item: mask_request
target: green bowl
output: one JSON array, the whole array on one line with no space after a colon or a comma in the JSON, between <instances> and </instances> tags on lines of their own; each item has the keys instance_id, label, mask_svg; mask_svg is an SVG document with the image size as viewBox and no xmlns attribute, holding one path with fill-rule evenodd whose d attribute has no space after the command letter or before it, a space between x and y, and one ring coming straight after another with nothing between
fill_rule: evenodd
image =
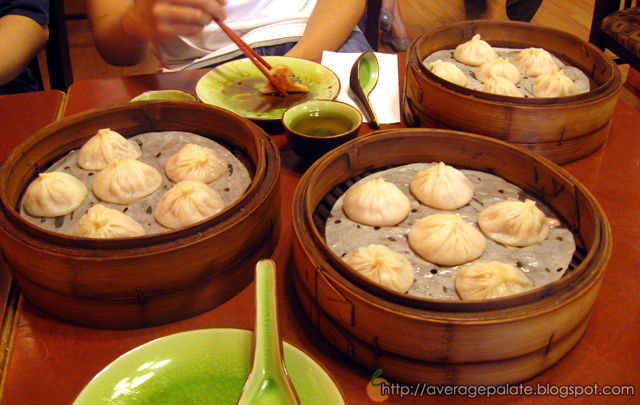
<instances>
[{"instance_id":1,"label":"green bowl","mask_svg":"<svg viewBox=\"0 0 640 405\"><path fill-rule=\"evenodd\" d=\"M282 121L287 139L292 150L299 156L308 162L312 162L339 146L357 137L362 123L362 116L358 109L346 103L332 100L312 100L294 106L285 111L282 117Z\"/></svg>"},{"instance_id":2,"label":"green bowl","mask_svg":"<svg viewBox=\"0 0 640 405\"><path fill-rule=\"evenodd\" d=\"M76 399L72 405L88 405L113 404L127 405L202 404L235 405L240 395L251 368L253 352L253 331L237 329L202 329L170 335L147 343L123 355L103 370L87 385ZM341 391L326 370L306 353L284 341L283 347L286 366L302 405L334 405L345 404Z\"/></svg>"},{"instance_id":3,"label":"green bowl","mask_svg":"<svg viewBox=\"0 0 640 405\"><path fill-rule=\"evenodd\" d=\"M165 90L156 90L144 92L137 96L131 99L130 101L142 101L159 100L182 101L187 101L198 102L197 98L192 94L188 92L182 90L174 89L169 89Z\"/></svg>"}]
</instances>

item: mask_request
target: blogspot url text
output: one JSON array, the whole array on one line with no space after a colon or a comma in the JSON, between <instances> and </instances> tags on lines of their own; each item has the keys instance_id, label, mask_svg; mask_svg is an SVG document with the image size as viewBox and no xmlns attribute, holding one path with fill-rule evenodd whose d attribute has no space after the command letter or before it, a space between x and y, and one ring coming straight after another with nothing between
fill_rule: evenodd
<instances>
[{"instance_id":1,"label":"blogspot url text","mask_svg":"<svg viewBox=\"0 0 640 405\"><path fill-rule=\"evenodd\" d=\"M635 387L631 385L605 385L601 386L596 383L589 385L553 385L549 383L545 384L529 385L524 384L496 386L437 386L421 383L414 385L387 384L383 382L380 386L382 396L416 397L433 396L465 396L471 398L479 397L510 396L555 396L561 398L592 396L635 396Z\"/></svg>"}]
</instances>

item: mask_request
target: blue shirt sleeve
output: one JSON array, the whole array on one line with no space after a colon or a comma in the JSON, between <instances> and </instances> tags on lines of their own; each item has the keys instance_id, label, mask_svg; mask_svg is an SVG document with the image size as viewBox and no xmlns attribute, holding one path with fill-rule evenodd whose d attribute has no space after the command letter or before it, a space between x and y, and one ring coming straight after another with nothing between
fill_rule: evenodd
<instances>
[{"instance_id":1,"label":"blue shirt sleeve","mask_svg":"<svg viewBox=\"0 0 640 405\"><path fill-rule=\"evenodd\" d=\"M32 19L42 25L47 25L49 22L49 0L0 0L0 16L11 15L21 15ZM55 0L59 2L63 0Z\"/></svg>"}]
</instances>

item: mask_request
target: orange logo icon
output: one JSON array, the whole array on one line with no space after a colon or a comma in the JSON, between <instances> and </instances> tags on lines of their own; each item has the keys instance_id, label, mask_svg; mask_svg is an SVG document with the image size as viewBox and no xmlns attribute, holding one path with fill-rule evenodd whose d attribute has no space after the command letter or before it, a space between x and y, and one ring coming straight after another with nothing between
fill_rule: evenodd
<instances>
[{"instance_id":1,"label":"orange logo icon","mask_svg":"<svg viewBox=\"0 0 640 405\"><path fill-rule=\"evenodd\" d=\"M378 369L373 373L371 380L368 384L366 388L367 394L370 399L375 402L382 402L388 399L389 395L383 392L383 384L388 386L389 382L383 378L379 377L382 373L383 369Z\"/></svg>"}]
</instances>

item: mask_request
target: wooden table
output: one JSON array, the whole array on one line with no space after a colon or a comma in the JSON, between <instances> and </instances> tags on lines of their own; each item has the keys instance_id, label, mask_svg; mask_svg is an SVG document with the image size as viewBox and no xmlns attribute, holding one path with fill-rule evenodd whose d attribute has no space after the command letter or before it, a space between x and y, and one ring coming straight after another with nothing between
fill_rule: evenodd
<instances>
[{"instance_id":1,"label":"wooden table","mask_svg":"<svg viewBox=\"0 0 640 405\"><path fill-rule=\"evenodd\" d=\"M609 139L605 146L593 155L564 166L595 195L607 214L613 230L613 254L586 333L576 347L559 363L544 373L522 384L535 388L550 386L558 395L536 396L517 396L497 395L491 398L476 398L472 404L552 404L556 403L617 404L637 403L637 397L600 397L560 398L568 389L580 386L610 386L633 385L640 389L640 293L640 249L635 243L640 237L640 194L635 185L640 183L640 137L637 129L640 125L640 113L621 101L617 106ZM151 328L119 331L92 329L73 325L48 316L22 298L18 304L13 344L4 378L3 405L69 405L91 378L120 355L148 341L181 331L205 328L233 328L252 329L254 320L254 284L251 285L221 306L189 319ZM284 339L306 350L332 373L350 404L371 404L365 389L373 374L355 364L327 342L312 325L298 305L291 279L292 272L291 247L292 236L291 217L292 198L296 185L307 167L290 149L279 125L264 127L272 136L282 156L282 235L272 257L278 266L279 301ZM143 91L158 88L178 88L193 91L195 84L205 71L188 72L81 81L71 86L65 112L67 116L92 108L127 100ZM467 396L401 397L397 395L387 398L387 404L465 404L473 401ZM403 78L405 57L402 53L399 62ZM401 125L390 125L382 128L397 128Z\"/></svg>"},{"instance_id":2,"label":"wooden table","mask_svg":"<svg viewBox=\"0 0 640 405\"><path fill-rule=\"evenodd\" d=\"M58 119L64 107L65 94L57 90L7 95L0 96L0 163L18 145L33 133ZM0 314L2 321L2 340L0 344L0 364L4 364L6 345L10 336L11 326L17 293L11 293L12 282L9 270L4 260L0 260Z\"/></svg>"}]
</instances>

